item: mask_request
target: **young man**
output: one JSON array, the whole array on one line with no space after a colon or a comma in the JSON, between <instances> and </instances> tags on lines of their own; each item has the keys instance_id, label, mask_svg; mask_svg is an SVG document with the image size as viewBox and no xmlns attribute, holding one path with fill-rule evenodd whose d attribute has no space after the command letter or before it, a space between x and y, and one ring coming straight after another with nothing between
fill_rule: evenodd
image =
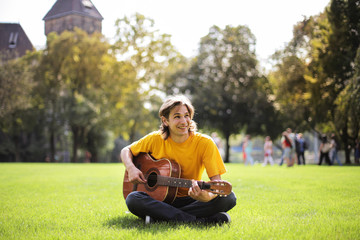
<instances>
[{"instance_id":1,"label":"young man","mask_svg":"<svg viewBox=\"0 0 360 240\"><path fill-rule=\"evenodd\" d=\"M230 217L226 212L233 208L236 204L236 198L233 192L226 196L219 196L199 188L196 180L200 180L205 168L210 180L221 180L221 176L226 170L218 150L213 140L208 136L196 132L196 123L192 120L194 115L194 108L189 100L183 96L171 96L164 102L159 111L161 122L160 130L149 134L138 141L121 150L121 157L128 173L129 181L135 184L142 184L146 183L145 175L133 164L133 157L142 152L149 153L156 159L166 158L176 161L181 167L181 178L189 179L193 180L191 189L180 188L174 201L170 204L155 200L146 193L138 191L132 191L125 200L129 210L135 215L144 219L146 223L153 221L192 222L222 224L230 221Z\"/></svg>"}]
</instances>

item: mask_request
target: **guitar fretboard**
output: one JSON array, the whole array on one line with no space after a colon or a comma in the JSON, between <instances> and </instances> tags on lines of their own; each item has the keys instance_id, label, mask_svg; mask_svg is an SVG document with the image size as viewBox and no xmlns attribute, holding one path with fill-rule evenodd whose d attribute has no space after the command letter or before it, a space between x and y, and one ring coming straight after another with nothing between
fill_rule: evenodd
<instances>
[{"instance_id":1,"label":"guitar fretboard","mask_svg":"<svg viewBox=\"0 0 360 240\"><path fill-rule=\"evenodd\" d=\"M155 176L149 176L149 180L156 181L156 183L157 185L174 187L179 187L188 188L192 187L192 182L191 180L178 178L163 176L157 175L153 175ZM210 184L208 184L203 181L197 181L200 188L201 189L208 189L210 188Z\"/></svg>"}]
</instances>

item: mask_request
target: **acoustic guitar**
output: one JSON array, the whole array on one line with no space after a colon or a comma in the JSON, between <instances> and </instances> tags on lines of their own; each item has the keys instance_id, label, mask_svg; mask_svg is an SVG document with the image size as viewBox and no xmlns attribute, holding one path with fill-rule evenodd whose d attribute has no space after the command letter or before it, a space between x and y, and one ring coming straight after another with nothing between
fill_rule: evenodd
<instances>
[{"instance_id":1,"label":"acoustic guitar","mask_svg":"<svg viewBox=\"0 0 360 240\"><path fill-rule=\"evenodd\" d=\"M180 178L181 174L181 170L180 166L177 162L163 158L158 160L155 159L147 153L140 153L138 156L134 157L133 162L136 167L141 170L147 180L146 184L134 184L128 181L128 173L126 170L123 183L123 195L125 199L131 191L141 191L145 192L154 199L168 203L171 203L175 200L177 193L179 187L188 188L192 187L192 180L184 179ZM229 182L222 180L218 181L210 181L206 182L202 181L197 181L200 188L215 194L222 195L229 195L232 190L232 186Z\"/></svg>"}]
</instances>

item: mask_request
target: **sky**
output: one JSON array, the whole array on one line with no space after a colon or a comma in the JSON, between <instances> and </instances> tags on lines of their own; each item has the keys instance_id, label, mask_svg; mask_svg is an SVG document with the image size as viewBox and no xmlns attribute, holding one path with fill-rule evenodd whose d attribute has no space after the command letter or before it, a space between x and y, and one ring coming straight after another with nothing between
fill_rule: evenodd
<instances>
[{"instance_id":1,"label":"sky","mask_svg":"<svg viewBox=\"0 0 360 240\"><path fill-rule=\"evenodd\" d=\"M243 25L248 26L256 38L256 51L258 59L264 68L267 60L276 50L280 49L291 40L293 26L304 18L318 14L324 10L331 0L209 0L127 0L92 0L92 2L104 18L102 25L102 33L111 41L115 34L115 20L121 18L139 13L155 21L155 27L162 33L170 34L172 43L184 56L189 57L196 56L199 45L200 39L208 34L210 27L215 25L223 29L227 25L236 26ZM35 48L40 49L44 47L46 43L43 18L57 0L0 0L0 22L20 23Z\"/></svg>"}]
</instances>

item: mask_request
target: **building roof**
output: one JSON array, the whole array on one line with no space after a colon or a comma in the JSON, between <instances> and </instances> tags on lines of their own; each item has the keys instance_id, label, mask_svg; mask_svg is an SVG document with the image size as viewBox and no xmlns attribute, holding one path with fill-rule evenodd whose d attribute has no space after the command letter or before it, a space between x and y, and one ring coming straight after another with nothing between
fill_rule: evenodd
<instances>
[{"instance_id":1,"label":"building roof","mask_svg":"<svg viewBox=\"0 0 360 240\"><path fill-rule=\"evenodd\" d=\"M98 19L103 20L102 16L90 0L57 0L55 3L43 19L44 21L48 20L61 17L72 14L76 14L85 16Z\"/></svg>"},{"instance_id":2,"label":"building roof","mask_svg":"<svg viewBox=\"0 0 360 240\"><path fill-rule=\"evenodd\" d=\"M7 56L10 58L14 58L24 56L27 50L33 50L33 46L23 29L20 24L16 23L0 23L0 51L11 56Z\"/></svg>"}]
</instances>

